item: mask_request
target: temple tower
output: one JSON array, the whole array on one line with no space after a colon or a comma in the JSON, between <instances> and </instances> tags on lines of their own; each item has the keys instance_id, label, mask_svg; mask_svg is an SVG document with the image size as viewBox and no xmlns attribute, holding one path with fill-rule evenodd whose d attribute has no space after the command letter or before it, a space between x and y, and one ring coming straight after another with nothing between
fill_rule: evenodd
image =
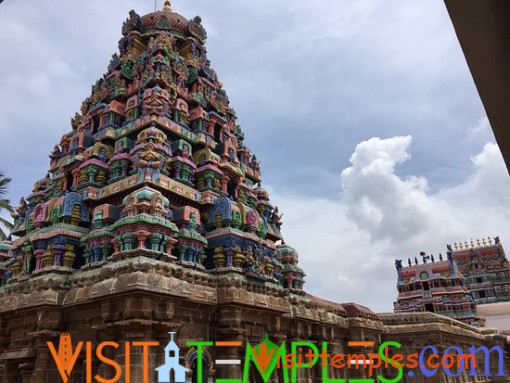
<instances>
[{"instance_id":1,"label":"temple tower","mask_svg":"<svg viewBox=\"0 0 510 383\"><path fill-rule=\"evenodd\" d=\"M395 262L398 278L397 284L398 296L394 306L394 313L419 312L431 312L450 317L474 325L478 325L476 314L475 303L467 287L465 279L454 260L452 254L449 250L445 260L440 253L437 262L433 255L426 255L424 252L420 253L423 263L419 263L416 256L414 262L408 258L408 265L404 267L400 259Z\"/></svg>"},{"instance_id":2,"label":"temple tower","mask_svg":"<svg viewBox=\"0 0 510 383\"><path fill-rule=\"evenodd\" d=\"M244 143L244 133L236 121L236 113L230 105L228 97L208 59L205 44L207 36L199 17L189 20L174 12L167 0L162 10L141 17L132 11L123 26L118 52L113 55L106 72L92 87L92 92L71 121L71 132L65 133L50 155L50 164L47 176L36 182L32 193L20 202L15 215L15 228L12 233L18 237L11 245L9 253L13 261L4 271L4 280L16 281L47 273L72 273L76 270L100 267L106 263L142 255L206 273L238 273L259 282L287 288L297 293L302 292L304 272L298 267L294 250L281 242L281 215L271 203L268 193L260 186L261 178L260 167L256 157Z\"/></svg>"},{"instance_id":3,"label":"temple tower","mask_svg":"<svg viewBox=\"0 0 510 383\"><path fill-rule=\"evenodd\" d=\"M477 304L493 303L510 301L510 266L502 245L498 236L492 238L490 237L475 241L454 243L453 247L449 246L453 253L453 257L463 275L465 276L468 288L471 292Z\"/></svg>"}]
</instances>

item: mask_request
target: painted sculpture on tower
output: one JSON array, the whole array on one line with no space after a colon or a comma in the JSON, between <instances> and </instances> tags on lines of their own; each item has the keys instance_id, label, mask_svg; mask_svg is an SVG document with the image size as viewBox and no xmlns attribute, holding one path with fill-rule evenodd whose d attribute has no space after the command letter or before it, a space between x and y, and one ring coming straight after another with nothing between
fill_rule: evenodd
<instances>
[{"instance_id":1,"label":"painted sculpture on tower","mask_svg":"<svg viewBox=\"0 0 510 383\"><path fill-rule=\"evenodd\" d=\"M123 26L118 52L112 56L106 73L92 87L91 95L82 103L80 112L72 118L70 130L51 151L49 173L35 184L32 193L22 200L13 215L15 240L1 245L0 282L6 284L48 272L71 273L76 269L101 267L105 263L142 255L204 271L239 273L258 281L277 284L298 293L302 292L304 272L298 266L297 252L281 242L282 214L271 204L268 193L261 186L260 162L244 143L244 135L216 72L212 69L205 47L206 33L199 18L188 20L172 11L168 1L163 10L141 17L132 11Z\"/></svg>"}]
</instances>

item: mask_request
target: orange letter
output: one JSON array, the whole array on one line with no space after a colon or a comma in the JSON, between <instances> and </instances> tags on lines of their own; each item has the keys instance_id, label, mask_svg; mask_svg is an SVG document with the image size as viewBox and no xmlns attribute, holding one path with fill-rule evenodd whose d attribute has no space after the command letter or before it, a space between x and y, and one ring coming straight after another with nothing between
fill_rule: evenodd
<instances>
[{"instance_id":1,"label":"orange letter","mask_svg":"<svg viewBox=\"0 0 510 383\"><path fill-rule=\"evenodd\" d=\"M342 354L334 354L332 358L332 365L333 367L338 369L345 368L345 363L341 363L345 358L346 357Z\"/></svg>"},{"instance_id":2,"label":"orange letter","mask_svg":"<svg viewBox=\"0 0 510 383\"><path fill-rule=\"evenodd\" d=\"M86 383L92 383L92 346L90 342L87 342L86 345Z\"/></svg>"},{"instance_id":3,"label":"orange letter","mask_svg":"<svg viewBox=\"0 0 510 383\"><path fill-rule=\"evenodd\" d=\"M414 369L418 367L418 353L411 353L413 354L409 354L407 358L408 363L407 366L408 369Z\"/></svg>"},{"instance_id":4,"label":"orange letter","mask_svg":"<svg viewBox=\"0 0 510 383\"><path fill-rule=\"evenodd\" d=\"M455 364L455 359L453 355L449 354L444 354L441 360L442 367L444 368L451 369ZM449 359L450 363L448 365L448 361Z\"/></svg>"},{"instance_id":5,"label":"orange letter","mask_svg":"<svg viewBox=\"0 0 510 383\"><path fill-rule=\"evenodd\" d=\"M431 354L427 360L427 365L432 368L435 369L439 368L440 364L441 363L437 363L433 364L432 361L431 363L432 359L439 359L439 355L437 354Z\"/></svg>"},{"instance_id":6,"label":"orange letter","mask_svg":"<svg viewBox=\"0 0 510 383\"><path fill-rule=\"evenodd\" d=\"M149 347L155 347L159 346L159 342L148 342L142 341L144 342L133 342L132 345L135 346L141 346L143 351L142 350L143 356L143 383L149 383Z\"/></svg>"},{"instance_id":7,"label":"orange letter","mask_svg":"<svg viewBox=\"0 0 510 383\"><path fill-rule=\"evenodd\" d=\"M130 344L131 343L127 342L125 344L125 383L130 383Z\"/></svg>"},{"instance_id":8,"label":"orange letter","mask_svg":"<svg viewBox=\"0 0 510 383\"><path fill-rule=\"evenodd\" d=\"M290 354L286 354L284 358L284 362L283 364L284 368L290 369L294 368L295 362L294 364L295 355L291 353Z\"/></svg>"},{"instance_id":9,"label":"orange letter","mask_svg":"<svg viewBox=\"0 0 510 383\"><path fill-rule=\"evenodd\" d=\"M369 377L372 377L373 375L374 370L375 370L380 367L381 367L381 358L379 354L370 353L369 356L370 361L369 370ZM374 362L377 361L377 363Z\"/></svg>"},{"instance_id":10,"label":"orange letter","mask_svg":"<svg viewBox=\"0 0 510 383\"><path fill-rule=\"evenodd\" d=\"M401 354L398 353L393 356L392 355L391 363L392 367L396 368L398 369L402 367L402 363L404 358L402 354Z\"/></svg>"},{"instance_id":11,"label":"orange letter","mask_svg":"<svg viewBox=\"0 0 510 383\"><path fill-rule=\"evenodd\" d=\"M58 354L52 342L46 342L54 359L60 374L64 383L67 383L83 345L83 342L79 342L79 343L74 353L73 354L72 348L71 335L68 333L62 333L60 337L58 349Z\"/></svg>"},{"instance_id":12,"label":"orange letter","mask_svg":"<svg viewBox=\"0 0 510 383\"><path fill-rule=\"evenodd\" d=\"M109 346L113 347L116 349L120 346L115 342L103 342L97 347L96 354L99 360L113 367L117 371L113 379L107 379L103 378L98 375L95 376L96 380L102 383L116 383L120 379L122 375L122 371L120 365L113 360L105 357L102 353L103 348Z\"/></svg>"}]
</instances>

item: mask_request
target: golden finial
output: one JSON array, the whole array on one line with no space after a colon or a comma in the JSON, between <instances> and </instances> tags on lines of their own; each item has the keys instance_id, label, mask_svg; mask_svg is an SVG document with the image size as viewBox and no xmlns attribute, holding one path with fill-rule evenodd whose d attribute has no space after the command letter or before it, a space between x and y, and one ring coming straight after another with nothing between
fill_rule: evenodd
<instances>
[{"instance_id":1,"label":"golden finial","mask_svg":"<svg viewBox=\"0 0 510 383\"><path fill-rule=\"evenodd\" d=\"M455 241L454 245L455 251L457 251L459 247L457 243Z\"/></svg>"},{"instance_id":2,"label":"golden finial","mask_svg":"<svg viewBox=\"0 0 510 383\"><path fill-rule=\"evenodd\" d=\"M486 246L486 242L487 243L485 238L483 238L482 241L484 248Z\"/></svg>"},{"instance_id":3,"label":"golden finial","mask_svg":"<svg viewBox=\"0 0 510 383\"><path fill-rule=\"evenodd\" d=\"M489 245L492 245L492 239L489 235L488 239Z\"/></svg>"},{"instance_id":4,"label":"golden finial","mask_svg":"<svg viewBox=\"0 0 510 383\"><path fill-rule=\"evenodd\" d=\"M480 243L481 243L479 239L476 240L477 246L478 247L480 247Z\"/></svg>"},{"instance_id":5,"label":"golden finial","mask_svg":"<svg viewBox=\"0 0 510 383\"><path fill-rule=\"evenodd\" d=\"M474 248L474 243L472 237L470 242L471 248Z\"/></svg>"},{"instance_id":6,"label":"golden finial","mask_svg":"<svg viewBox=\"0 0 510 383\"><path fill-rule=\"evenodd\" d=\"M171 7L171 3L170 0L166 0L164 4L163 11L167 12L171 12L172 11Z\"/></svg>"},{"instance_id":7,"label":"golden finial","mask_svg":"<svg viewBox=\"0 0 510 383\"><path fill-rule=\"evenodd\" d=\"M465 249L467 250L469 247L468 241L466 240L464 244Z\"/></svg>"}]
</instances>

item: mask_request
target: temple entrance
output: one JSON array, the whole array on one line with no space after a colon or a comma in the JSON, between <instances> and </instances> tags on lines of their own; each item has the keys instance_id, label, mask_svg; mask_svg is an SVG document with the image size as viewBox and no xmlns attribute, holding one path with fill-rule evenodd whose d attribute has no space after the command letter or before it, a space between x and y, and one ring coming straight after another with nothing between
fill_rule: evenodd
<instances>
[{"instance_id":1,"label":"temple entrance","mask_svg":"<svg viewBox=\"0 0 510 383\"><path fill-rule=\"evenodd\" d=\"M425 305L425 311L426 311L430 312L435 313L434 305L430 303L426 304Z\"/></svg>"}]
</instances>

